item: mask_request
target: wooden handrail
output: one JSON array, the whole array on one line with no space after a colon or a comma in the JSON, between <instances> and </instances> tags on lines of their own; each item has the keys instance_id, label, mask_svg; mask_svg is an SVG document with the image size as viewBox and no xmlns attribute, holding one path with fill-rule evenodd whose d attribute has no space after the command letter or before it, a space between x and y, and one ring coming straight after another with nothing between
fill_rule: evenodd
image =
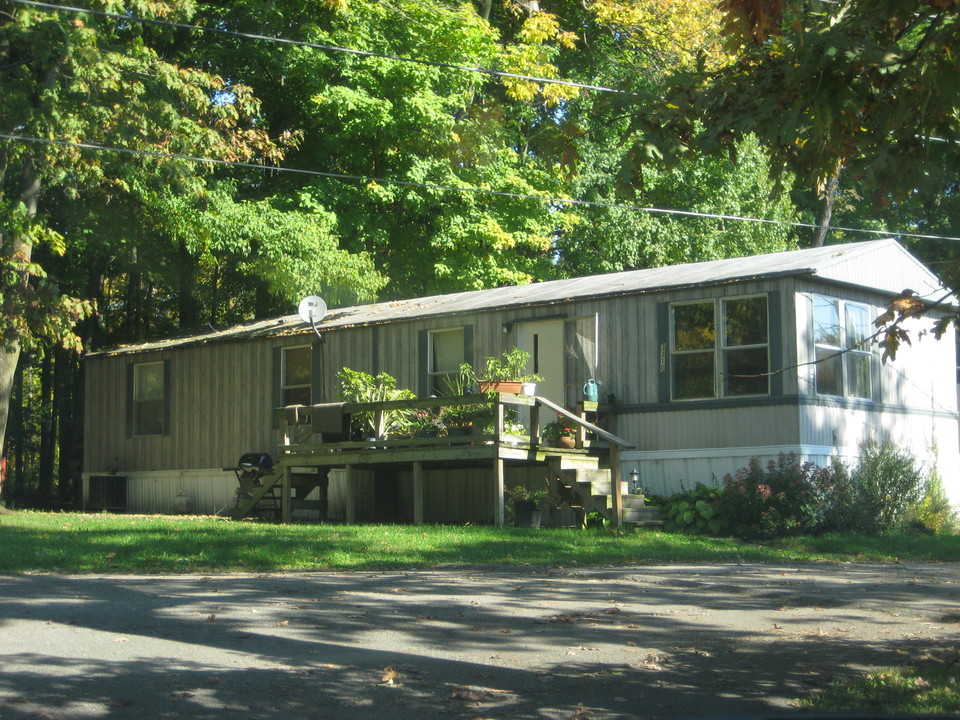
<instances>
[{"instance_id":1,"label":"wooden handrail","mask_svg":"<svg viewBox=\"0 0 960 720\"><path fill-rule=\"evenodd\" d=\"M560 415L569 419L601 437L624 448L631 449L635 447L634 444L607 431L581 418L549 400L545 398L537 396L536 401L540 404L556 412Z\"/></svg>"}]
</instances>

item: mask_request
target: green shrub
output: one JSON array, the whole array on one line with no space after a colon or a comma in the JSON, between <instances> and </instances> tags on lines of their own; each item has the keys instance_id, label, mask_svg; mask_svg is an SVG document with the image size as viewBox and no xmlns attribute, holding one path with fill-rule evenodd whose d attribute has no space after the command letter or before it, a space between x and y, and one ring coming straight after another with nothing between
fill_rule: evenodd
<instances>
[{"instance_id":1,"label":"green shrub","mask_svg":"<svg viewBox=\"0 0 960 720\"><path fill-rule=\"evenodd\" d=\"M938 474L935 470L929 476L923 497L912 512L913 519L923 527L937 534L955 534L960 532L960 518L952 506L943 488L942 482Z\"/></svg>"},{"instance_id":2,"label":"green shrub","mask_svg":"<svg viewBox=\"0 0 960 720\"><path fill-rule=\"evenodd\" d=\"M856 466L851 473L853 507L848 514L856 520L856 526L844 529L872 534L882 534L890 532L903 526L914 508L919 504L925 493L926 480L912 455L895 447L892 443L870 441L861 445Z\"/></svg>"}]
</instances>

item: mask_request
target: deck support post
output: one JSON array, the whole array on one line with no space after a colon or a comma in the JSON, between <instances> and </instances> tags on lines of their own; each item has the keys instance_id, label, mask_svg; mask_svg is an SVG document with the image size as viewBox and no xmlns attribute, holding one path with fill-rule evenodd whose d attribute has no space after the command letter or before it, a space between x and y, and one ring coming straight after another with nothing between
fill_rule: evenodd
<instances>
[{"instance_id":1,"label":"deck support post","mask_svg":"<svg viewBox=\"0 0 960 720\"><path fill-rule=\"evenodd\" d=\"M496 527L503 527L505 523L505 507L504 502L505 480L505 461L501 458L497 458L494 462L494 522Z\"/></svg>"},{"instance_id":2,"label":"deck support post","mask_svg":"<svg viewBox=\"0 0 960 720\"><path fill-rule=\"evenodd\" d=\"M355 479L352 465L349 464L345 466L345 502L346 506L345 511L345 519L348 524L353 524L356 520L356 496L354 484Z\"/></svg>"},{"instance_id":3,"label":"deck support post","mask_svg":"<svg viewBox=\"0 0 960 720\"><path fill-rule=\"evenodd\" d=\"M291 477L292 469L284 463L281 467L281 522L287 524L291 522L292 517L291 486Z\"/></svg>"},{"instance_id":4,"label":"deck support post","mask_svg":"<svg viewBox=\"0 0 960 720\"><path fill-rule=\"evenodd\" d=\"M413 521L415 526L423 525L424 521L424 483L423 466L421 461L413 461Z\"/></svg>"},{"instance_id":5,"label":"deck support post","mask_svg":"<svg viewBox=\"0 0 960 720\"><path fill-rule=\"evenodd\" d=\"M620 528L622 524L622 517L623 501L621 487L621 475L620 446L616 443L611 443L609 456L611 485L610 495L612 506L611 510L612 518L611 517L613 528Z\"/></svg>"}]
</instances>

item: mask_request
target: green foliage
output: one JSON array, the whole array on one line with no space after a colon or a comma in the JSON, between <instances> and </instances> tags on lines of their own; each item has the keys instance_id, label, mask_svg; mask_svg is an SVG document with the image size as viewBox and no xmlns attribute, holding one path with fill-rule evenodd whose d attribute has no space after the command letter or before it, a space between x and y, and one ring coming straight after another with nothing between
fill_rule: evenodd
<instances>
[{"instance_id":1,"label":"green foliage","mask_svg":"<svg viewBox=\"0 0 960 720\"><path fill-rule=\"evenodd\" d=\"M909 517L911 511L924 497L926 480L912 456L887 442L870 441L861 445L856 466L850 473L852 489L851 506L856 509L855 526L846 529L872 534L888 533L902 526Z\"/></svg>"},{"instance_id":2,"label":"green foliage","mask_svg":"<svg viewBox=\"0 0 960 720\"><path fill-rule=\"evenodd\" d=\"M944 490L939 474L934 470L928 478L923 496L918 504L913 508L911 515L914 521L924 528L937 534L955 534L960 533L960 514L952 506Z\"/></svg>"},{"instance_id":3,"label":"green foliage","mask_svg":"<svg viewBox=\"0 0 960 720\"><path fill-rule=\"evenodd\" d=\"M815 185L843 168L844 175L865 179L880 205L887 191L906 198L941 162L944 153L955 154L952 143L960 136L960 82L954 52L960 17L955 3L856 0L840 4L816 3L757 3L744 0L725 2L728 20L723 31L736 58L720 70L678 73L660 101L652 99L659 108L638 118L644 130L632 151L638 159L655 150L675 157L690 147L714 153L748 132L756 132L779 160ZM929 137L941 139L932 146Z\"/></svg>"},{"instance_id":4,"label":"green foliage","mask_svg":"<svg viewBox=\"0 0 960 720\"><path fill-rule=\"evenodd\" d=\"M544 439L556 439L562 437L576 437L576 430L572 422L563 416L558 415L558 419L543 426L541 434Z\"/></svg>"},{"instance_id":5,"label":"green foliage","mask_svg":"<svg viewBox=\"0 0 960 720\"><path fill-rule=\"evenodd\" d=\"M611 207L579 208L576 222L558 239L559 267L567 275L581 275L751 255L796 248L793 232L787 226L678 216ZM725 156L701 156L681 166L668 169L645 163L631 178L634 205L745 217L759 217L790 222L798 218L789 194L792 179L784 178L778 186L771 177L769 162L756 137L748 136L737 145L737 161ZM579 174L573 179L574 195L602 203L617 203L620 199L610 179L621 172L625 154L619 135L598 133L580 148L583 159Z\"/></svg>"},{"instance_id":6,"label":"green foliage","mask_svg":"<svg viewBox=\"0 0 960 720\"><path fill-rule=\"evenodd\" d=\"M530 373L526 370L530 360L530 353L515 347L503 352L500 357L492 356L485 357L483 369L475 375L477 382L501 382L505 381L524 382L536 382L541 381L542 377L534 373Z\"/></svg>"},{"instance_id":7,"label":"green foliage","mask_svg":"<svg viewBox=\"0 0 960 720\"><path fill-rule=\"evenodd\" d=\"M699 484L691 491L653 500L667 521L666 529L689 533L720 534L750 539L764 539L829 532L859 533L879 535L905 529L908 520L926 517L932 531L950 527L951 509L942 491L930 491L912 456L887 443L865 443L852 470L837 460L828 468L819 468L811 463L799 463L794 455L782 455L763 466L756 457L732 476L725 477L722 489Z\"/></svg>"},{"instance_id":8,"label":"green foliage","mask_svg":"<svg viewBox=\"0 0 960 720\"><path fill-rule=\"evenodd\" d=\"M340 395L344 401L354 403L374 403L408 399L413 399L417 396L410 389L398 388L396 379L387 373L382 372L375 376L343 367L337 374L341 384ZM406 432L409 424L409 418L402 409L382 410L382 426L378 427L377 411L369 410L352 413L352 428L361 438L374 437L378 438L393 433L401 434Z\"/></svg>"},{"instance_id":9,"label":"green foliage","mask_svg":"<svg viewBox=\"0 0 960 720\"><path fill-rule=\"evenodd\" d=\"M717 535L729 534L731 518L723 504L721 489L698 483L693 490L675 494L666 498L650 498L650 504L659 507L661 516L665 521L664 529L669 532Z\"/></svg>"}]
</instances>

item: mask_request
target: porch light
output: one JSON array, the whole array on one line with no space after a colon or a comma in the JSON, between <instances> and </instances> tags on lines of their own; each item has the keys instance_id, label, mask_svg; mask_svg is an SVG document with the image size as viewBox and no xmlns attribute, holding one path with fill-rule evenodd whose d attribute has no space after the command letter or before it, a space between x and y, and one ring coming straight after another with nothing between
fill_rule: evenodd
<instances>
[{"instance_id":1,"label":"porch light","mask_svg":"<svg viewBox=\"0 0 960 720\"><path fill-rule=\"evenodd\" d=\"M638 469L634 468L630 473L630 478L628 482L628 493L633 494L640 486L640 473Z\"/></svg>"}]
</instances>

